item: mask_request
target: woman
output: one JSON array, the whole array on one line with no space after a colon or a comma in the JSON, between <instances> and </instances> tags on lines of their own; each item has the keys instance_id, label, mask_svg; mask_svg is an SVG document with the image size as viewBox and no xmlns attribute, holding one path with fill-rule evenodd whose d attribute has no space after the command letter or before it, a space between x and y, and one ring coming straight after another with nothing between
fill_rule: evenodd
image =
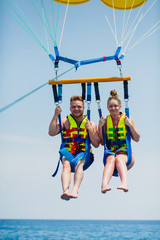
<instances>
[{"instance_id":1,"label":"woman","mask_svg":"<svg viewBox=\"0 0 160 240\"><path fill-rule=\"evenodd\" d=\"M121 180L121 184L116 188L122 190L127 193L128 189L128 175L127 170L133 166L134 162L134 158L132 153L132 159L131 163L127 166L126 165L128 159L126 149L126 144L124 140L126 139L126 132L127 134L126 126L128 126L130 130L131 137L134 141L139 142L140 135L134 123L132 118L128 118L125 114L123 114L120 110L122 106L121 101L118 97L116 90L112 90L110 93L111 95L107 102L107 107L109 111L110 115L108 115L104 120L103 116L99 121L98 130L98 134L101 140L101 144L104 145L103 138L102 129L103 125L106 139L107 146L111 153L112 154L107 154L105 161L106 163L104 167L101 192L105 193L111 189L108 184L113 174L115 169L117 169ZM114 144L117 141L123 141L123 144L119 145Z\"/></svg>"}]
</instances>

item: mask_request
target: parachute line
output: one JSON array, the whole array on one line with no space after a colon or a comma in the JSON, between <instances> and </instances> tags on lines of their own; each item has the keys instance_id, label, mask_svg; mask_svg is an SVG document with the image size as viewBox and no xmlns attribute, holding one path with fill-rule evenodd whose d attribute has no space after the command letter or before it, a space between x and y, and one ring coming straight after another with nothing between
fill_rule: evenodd
<instances>
[{"instance_id":1,"label":"parachute line","mask_svg":"<svg viewBox=\"0 0 160 240\"><path fill-rule=\"evenodd\" d=\"M43 19L36 6L33 0L30 0L37 13L41 20L48 33L52 40L55 46L55 41L54 40L51 32L50 29L49 30Z\"/></svg>"},{"instance_id":2,"label":"parachute line","mask_svg":"<svg viewBox=\"0 0 160 240\"><path fill-rule=\"evenodd\" d=\"M14 19L27 33L41 46L49 55L49 53L41 41L33 32L27 25L15 9L7 0L5 0L8 4L10 7L21 21L21 22L16 19L11 12L7 9L0 3L0 6ZM16 2L15 3L17 6Z\"/></svg>"},{"instance_id":3,"label":"parachute line","mask_svg":"<svg viewBox=\"0 0 160 240\"><path fill-rule=\"evenodd\" d=\"M109 26L112 33L116 41L116 45L118 45L118 41L115 34L113 29L111 25L107 16L106 14L105 17Z\"/></svg>"},{"instance_id":4,"label":"parachute line","mask_svg":"<svg viewBox=\"0 0 160 240\"><path fill-rule=\"evenodd\" d=\"M127 51L128 52L131 50L140 43L144 40L150 36L159 29L160 29L160 26L159 26L155 29L153 31L153 27L154 28L160 23L160 19L156 24L149 29L146 33L133 44Z\"/></svg>"},{"instance_id":5,"label":"parachute line","mask_svg":"<svg viewBox=\"0 0 160 240\"><path fill-rule=\"evenodd\" d=\"M34 89L21 97L12 102L4 107L0 109L0 113L1 113L11 107L19 102L25 98L31 95L45 86L49 84L50 81L55 80L59 77L60 77L65 74L72 70L74 67L75 69L75 66L71 68L62 73L53 79L49 81L48 81L45 83Z\"/></svg>"},{"instance_id":6,"label":"parachute line","mask_svg":"<svg viewBox=\"0 0 160 240\"><path fill-rule=\"evenodd\" d=\"M127 48L134 34L136 29L142 20L147 14L151 9L153 7L157 0L155 0L147 10L145 13L141 14L141 15L137 23L134 28L130 31L130 33L132 32L131 36L128 42L124 51L124 53L128 52L129 51L138 44L154 33L156 31L160 28L159 27L156 29L151 33L147 35L147 33L151 31L151 29L153 29L155 26L155 25L144 34L139 40L138 39L134 45L133 43L133 46L128 49L130 50L127 50ZM143 6L144 5L142 5L140 10L138 14L139 14ZM157 24L158 24L157 22L156 26Z\"/></svg>"},{"instance_id":7,"label":"parachute line","mask_svg":"<svg viewBox=\"0 0 160 240\"><path fill-rule=\"evenodd\" d=\"M118 41L117 35L116 22L115 12L114 5L114 0L112 0L113 8L113 13L114 25L115 33L117 48L119 44Z\"/></svg>"},{"instance_id":8,"label":"parachute line","mask_svg":"<svg viewBox=\"0 0 160 240\"><path fill-rule=\"evenodd\" d=\"M49 47L48 36L46 28L44 27L45 34L46 40L48 51L49 52L50 52ZM42 7L42 16L45 23L44 9Z\"/></svg>"},{"instance_id":9,"label":"parachute line","mask_svg":"<svg viewBox=\"0 0 160 240\"><path fill-rule=\"evenodd\" d=\"M129 39L127 44L126 45L124 52L125 54L127 49L127 48L130 42L133 37L136 30L141 20L143 15L142 14L139 20L135 26L131 35Z\"/></svg>"},{"instance_id":10,"label":"parachute line","mask_svg":"<svg viewBox=\"0 0 160 240\"><path fill-rule=\"evenodd\" d=\"M144 3L140 8L132 23L129 29L124 38L122 42L122 46L123 44L132 32L133 32L134 28L133 26L137 19L144 5ZM131 11L128 17L126 25L129 25L128 24L128 22L131 15ZM128 26L124 27L126 28Z\"/></svg>"},{"instance_id":11,"label":"parachute line","mask_svg":"<svg viewBox=\"0 0 160 240\"><path fill-rule=\"evenodd\" d=\"M61 44L64 30L66 19L68 11L69 4L69 0L68 1L66 8L64 19L62 28L60 40L58 49L60 49Z\"/></svg>"}]
</instances>

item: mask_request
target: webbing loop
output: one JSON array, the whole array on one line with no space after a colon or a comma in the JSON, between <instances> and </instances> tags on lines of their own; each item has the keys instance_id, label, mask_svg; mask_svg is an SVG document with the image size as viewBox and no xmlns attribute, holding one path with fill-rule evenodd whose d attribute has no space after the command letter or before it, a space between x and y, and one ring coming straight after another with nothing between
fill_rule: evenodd
<instances>
[{"instance_id":1,"label":"webbing loop","mask_svg":"<svg viewBox=\"0 0 160 240\"><path fill-rule=\"evenodd\" d=\"M52 87L54 98L55 105L58 106L59 104L59 97L57 92L57 88L56 85L52 85ZM58 116L60 128L61 138L61 142L63 142L62 126L61 121L61 114Z\"/></svg>"},{"instance_id":2,"label":"webbing loop","mask_svg":"<svg viewBox=\"0 0 160 240\"><path fill-rule=\"evenodd\" d=\"M85 83L81 83L82 91L82 98L84 102L86 98L86 84Z\"/></svg>"}]
</instances>

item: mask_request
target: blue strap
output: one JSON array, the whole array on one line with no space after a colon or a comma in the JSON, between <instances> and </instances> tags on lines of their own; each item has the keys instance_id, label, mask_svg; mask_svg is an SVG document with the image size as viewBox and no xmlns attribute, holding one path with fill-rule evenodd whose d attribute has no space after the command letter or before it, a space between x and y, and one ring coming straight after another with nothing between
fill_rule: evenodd
<instances>
[{"instance_id":1,"label":"blue strap","mask_svg":"<svg viewBox=\"0 0 160 240\"><path fill-rule=\"evenodd\" d=\"M52 174L52 177L55 177L58 171L61 159L61 157L60 155L57 165L55 172ZM63 143L62 143L60 147L60 149L63 149L66 143L67 142Z\"/></svg>"},{"instance_id":2,"label":"blue strap","mask_svg":"<svg viewBox=\"0 0 160 240\"><path fill-rule=\"evenodd\" d=\"M106 161L107 155L112 155L116 156L117 155L106 148L104 152L104 156L103 160L104 166L106 165ZM116 168L115 167L113 174L113 176L118 177L118 172Z\"/></svg>"},{"instance_id":3,"label":"blue strap","mask_svg":"<svg viewBox=\"0 0 160 240\"><path fill-rule=\"evenodd\" d=\"M87 102L91 102L91 83L87 83Z\"/></svg>"},{"instance_id":4,"label":"blue strap","mask_svg":"<svg viewBox=\"0 0 160 240\"><path fill-rule=\"evenodd\" d=\"M59 151L61 155L62 156L63 156L70 162L71 166L71 171L74 172L75 170L75 168L78 162L83 159L86 158L85 163L83 167L83 170L85 170L93 163L94 159L93 154L91 153L87 154L89 153L87 151L78 153L76 156L74 156L65 148L64 148Z\"/></svg>"},{"instance_id":5,"label":"blue strap","mask_svg":"<svg viewBox=\"0 0 160 240\"><path fill-rule=\"evenodd\" d=\"M74 141L77 142L86 142L86 139L84 138L74 138ZM68 139L63 139L66 143L69 142L73 142L73 138L66 138Z\"/></svg>"},{"instance_id":6,"label":"blue strap","mask_svg":"<svg viewBox=\"0 0 160 240\"><path fill-rule=\"evenodd\" d=\"M58 84L58 98L59 102L62 102L62 84Z\"/></svg>"},{"instance_id":7,"label":"blue strap","mask_svg":"<svg viewBox=\"0 0 160 240\"><path fill-rule=\"evenodd\" d=\"M126 142L126 140L121 140L117 141L107 140L107 144L108 146L119 145L127 143Z\"/></svg>"},{"instance_id":8,"label":"blue strap","mask_svg":"<svg viewBox=\"0 0 160 240\"><path fill-rule=\"evenodd\" d=\"M128 160L126 164L127 166L131 163L132 159L132 155L131 144L131 139L130 130L128 126L127 127L127 133L126 140L127 150ZM125 112L127 117L129 118L129 108L125 108Z\"/></svg>"},{"instance_id":9,"label":"blue strap","mask_svg":"<svg viewBox=\"0 0 160 240\"><path fill-rule=\"evenodd\" d=\"M86 98L86 83L81 83L82 91L82 98L84 102Z\"/></svg>"},{"instance_id":10,"label":"blue strap","mask_svg":"<svg viewBox=\"0 0 160 240\"><path fill-rule=\"evenodd\" d=\"M59 158L57 166L55 171L52 175L52 177L55 177L58 171L60 163L60 158Z\"/></svg>"},{"instance_id":11,"label":"blue strap","mask_svg":"<svg viewBox=\"0 0 160 240\"><path fill-rule=\"evenodd\" d=\"M59 153L63 156L70 162L74 159L74 157L65 147L61 149L60 149Z\"/></svg>"}]
</instances>

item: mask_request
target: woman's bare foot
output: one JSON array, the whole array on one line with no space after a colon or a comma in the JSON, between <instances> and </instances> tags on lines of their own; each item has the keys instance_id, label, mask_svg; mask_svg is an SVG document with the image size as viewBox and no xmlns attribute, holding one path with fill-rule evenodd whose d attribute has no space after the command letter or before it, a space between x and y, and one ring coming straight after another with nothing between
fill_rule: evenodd
<instances>
[{"instance_id":1,"label":"woman's bare foot","mask_svg":"<svg viewBox=\"0 0 160 240\"><path fill-rule=\"evenodd\" d=\"M106 193L106 192L111 190L111 188L107 185L103 186L102 185L101 191L102 193Z\"/></svg>"},{"instance_id":2,"label":"woman's bare foot","mask_svg":"<svg viewBox=\"0 0 160 240\"><path fill-rule=\"evenodd\" d=\"M122 190L125 192L128 192L128 186L126 185L121 184L121 185L117 187L117 189Z\"/></svg>"}]
</instances>

